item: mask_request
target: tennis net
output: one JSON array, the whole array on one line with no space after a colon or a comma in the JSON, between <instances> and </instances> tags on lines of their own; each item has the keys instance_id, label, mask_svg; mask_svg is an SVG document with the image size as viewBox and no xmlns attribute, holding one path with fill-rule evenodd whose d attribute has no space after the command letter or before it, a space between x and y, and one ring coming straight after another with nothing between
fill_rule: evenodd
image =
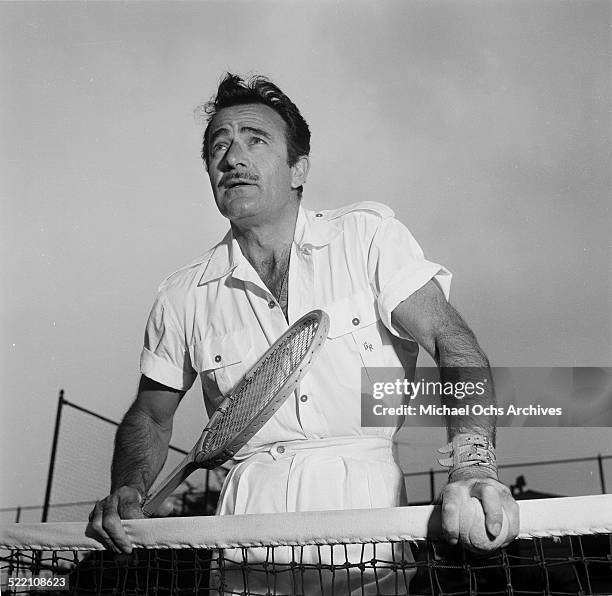
<instances>
[{"instance_id":1,"label":"tennis net","mask_svg":"<svg viewBox=\"0 0 612 596\"><path fill-rule=\"evenodd\" d=\"M440 596L479 595L527 595L612 594L612 495L550 499L521 502L521 530L519 539L505 549L486 557L475 555L460 547L450 547L440 540L440 507L429 506L386 509L134 520L123 522L135 548L133 555L117 556L103 549L82 523L16 524L2 527L0 534L2 593L111 594L177 594L304 595L375 595L423 594Z\"/></svg>"}]
</instances>

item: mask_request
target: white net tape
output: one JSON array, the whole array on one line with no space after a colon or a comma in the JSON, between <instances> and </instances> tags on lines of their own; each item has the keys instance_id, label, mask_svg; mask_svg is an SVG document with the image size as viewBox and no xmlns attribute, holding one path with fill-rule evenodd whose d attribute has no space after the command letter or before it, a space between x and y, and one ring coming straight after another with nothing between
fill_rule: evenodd
<instances>
[{"instance_id":1,"label":"white net tape","mask_svg":"<svg viewBox=\"0 0 612 596\"><path fill-rule=\"evenodd\" d=\"M270 514L153 519L143 520L124 520L124 526L134 546L149 548L227 548L236 547L374 542L433 539L440 535L440 510L438 506L399 507L398 508ZM594 496L520 501L520 538L535 538L612 533L612 494ZM37 524L13 524L0 527L0 548L102 550L104 546L91 536L89 528L82 522Z\"/></svg>"}]
</instances>

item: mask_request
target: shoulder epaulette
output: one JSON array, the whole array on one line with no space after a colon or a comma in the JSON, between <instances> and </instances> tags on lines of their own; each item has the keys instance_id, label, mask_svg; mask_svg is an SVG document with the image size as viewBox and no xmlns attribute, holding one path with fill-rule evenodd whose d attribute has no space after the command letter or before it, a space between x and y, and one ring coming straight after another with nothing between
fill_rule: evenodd
<instances>
[{"instance_id":1,"label":"shoulder epaulette","mask_svg":"<svg viewBox=\"0 0 612 596\"><path fill-rule=\"evenodd\" d=\"M336 219L353 212L364 211L376 214L377 215L384 219L394 216L394 212L391 208L384 204L372 201L364 201L355 203L336 209L319 211L325 219L330 220Z\"/></svg>"}]
</instances>

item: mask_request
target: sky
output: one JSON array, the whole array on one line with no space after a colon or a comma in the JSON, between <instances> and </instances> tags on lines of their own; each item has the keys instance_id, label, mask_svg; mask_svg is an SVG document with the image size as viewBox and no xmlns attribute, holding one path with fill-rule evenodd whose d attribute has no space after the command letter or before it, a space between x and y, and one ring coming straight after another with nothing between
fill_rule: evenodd
<instances>
[{"instance_id":1,"label":"sky","mask_svg":"<svg viewBox=\"0 0 612 596\"><path fill-rule=\"evenodd\" d=\"M210 97L224 72L267 74L298 104L312 131L311 173L303 197L305 208L331 208L366 199L388 203L419 241L429 259L446 265L454 274L451 301L469 323L492 362L498 366L610 366L612 353L610 166L610 6L608 2L507 1L264 1L186 2L0 3L1 132L0 137L1 352L0 371L2 437L0 507L42 503L58 392L63 387L69 400L118 420L134 398L144 326L160 280L220 240L228 224L216 211L199 152L203 128L194 118L194 109ZM611 429L500 429L499 460L510 462L612 453ZM173 442L188 449L201 430L204 410L198 386L177 414ZM444 439L429 432L402 437L402 465L408 470L430 469L434 450ZM598 488L556 468L530 487L576 494ZM91 433L73 447L87 462L79 474L95 474L104 487L107 464Z\"/></svg>"}]
</instances>

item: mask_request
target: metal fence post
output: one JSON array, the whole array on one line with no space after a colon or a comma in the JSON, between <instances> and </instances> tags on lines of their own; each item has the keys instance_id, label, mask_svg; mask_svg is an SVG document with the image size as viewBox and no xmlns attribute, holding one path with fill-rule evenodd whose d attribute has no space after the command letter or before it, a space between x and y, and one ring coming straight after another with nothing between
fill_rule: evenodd
<instances>
[{"instance_id":1,"label":"metal fence post","mask_svg":"<svg viewBox=\"0 0 612 596\"><path fill-rule=\"evenodd\" d=\"M603 464L603 459L601 454L598 454L597 457L599 471L601 490L602 494L606 494L606 488L604 471Z\"/></svg>"},{"instance_id":2,"label":"metal fence post","mask_svg":"<svg viewBox=\"0 0 612 596\"><path fill-rule=\"evenodd\" d=\"M434 503L436 498L435 489L435 473L433 469L430 469L429 472L430 493L431 495L431 502Z\"/></svg>"},{"instance_id":3,"label":"metal fence post","mask_svg":"<svg viewBox=\"0 0 612 596\"><path fill-rule=\"evenodd\" d=\"M46 489L43 507L42 517L41 521L46 522L47 520L50 502L53 477L56 455L59 433L62 410L64 399L64 390L62 389L59 394L54 432L50 458Z\"/></svg>"}]
</instances>

